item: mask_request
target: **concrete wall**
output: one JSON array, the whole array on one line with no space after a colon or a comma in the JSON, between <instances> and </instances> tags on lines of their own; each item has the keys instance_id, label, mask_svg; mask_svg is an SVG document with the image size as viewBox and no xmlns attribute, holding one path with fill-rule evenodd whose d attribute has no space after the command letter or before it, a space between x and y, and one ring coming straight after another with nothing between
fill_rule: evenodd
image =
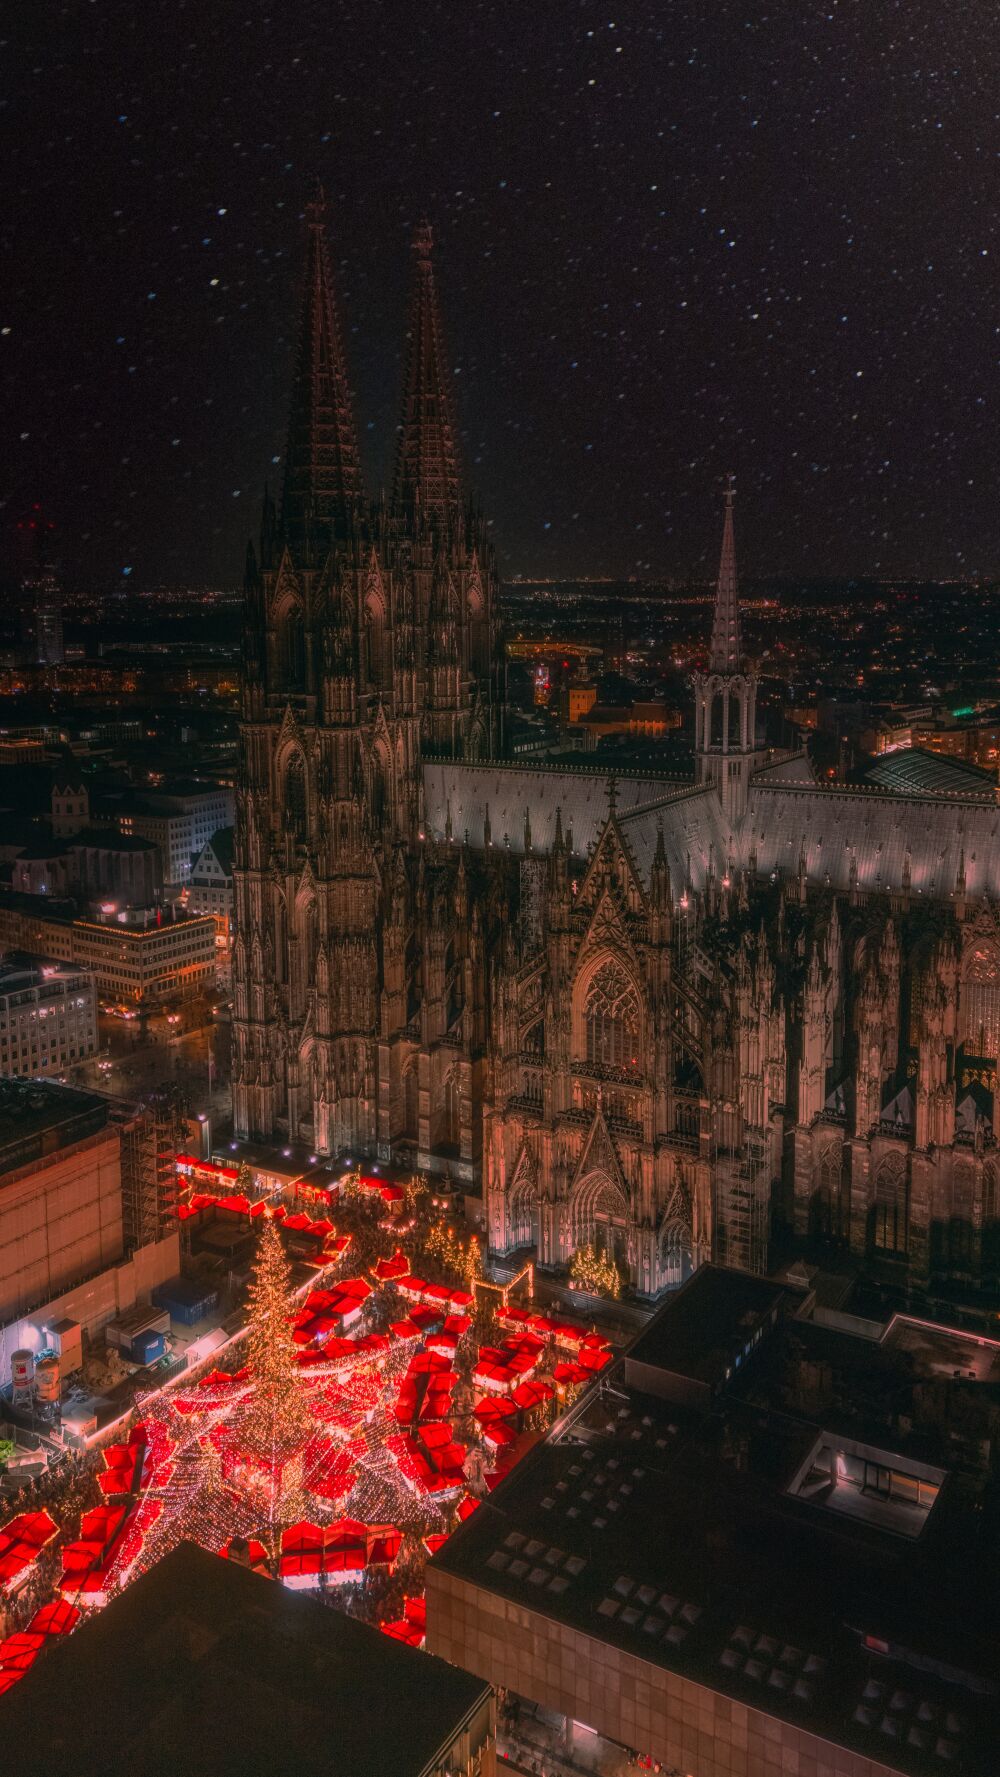
<instances>
[{"instance_id":1,"label":"concrete wall","mask_svg":"<svg viewBox=\"0 0 1000 1777\"><path fill-rule=\"evenodd\" d=\"M117 1128L110 1127L4 1176L0 1183L0 1320L5 1321L53 1298L79 1278L109 1267L123 1255L120 1138Z\"/></svg>"},{"instance_id":2,"label":"concrete wall","mask_svg":"<svg viewBox=\"0 0 1000 1777\"><path fill-rule=\"evenodd\" d=\"M898 1777L899 1769L859 1755L675 1673L479 1588L431 1564L427 1570L427 1649L500 1686L504 1686L615 1741L638 1750L695 1777Z\"/></svg>"},{"instance_id":3,"label":"concrete wall","mask_svg":"<svg viewBox=\"0 0 1000 1777\"><path fill-rule=\"evenodd\" d=\"M159 1242L139 1249L131 1256L57 1295L26 1317L13 1320L0 1329L0 1381L9 1379L11 1353L20 1348L38 1349L41 1328L63 1318L78 1321L86 1334L92 1341L110 1320L133 1307L150 1293L156 1285L178 1275L181 1269L179 1234L175 1231Z\"/></svg>"}]
</instances>

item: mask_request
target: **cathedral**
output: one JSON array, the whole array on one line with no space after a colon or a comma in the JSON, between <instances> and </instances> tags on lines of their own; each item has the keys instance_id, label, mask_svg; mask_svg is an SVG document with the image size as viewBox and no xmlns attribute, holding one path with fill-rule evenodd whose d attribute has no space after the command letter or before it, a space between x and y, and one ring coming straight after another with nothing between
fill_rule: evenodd
<instances>
[{"instance_id":1,"label":"cathedral","mask_svg":"<svg viewBox=\"0 0 1000 1777\"><path fill-rule=\"evenodd\" d=\"M709 1258L762 1270L776 1250L843 1260L902 1290L994 1291L1000 1282L1000 809L992 795L819 786L804 754L768 750L756 734L757 676L741 642L732 488L727 491L708 669L693 678L695 777L611 774L593 765L511 764L504 754L505 670L496 567L487 526L463 486L429 227L414 230L402 408L391 497L372 501L365 491L322 200L308 208L303 301L280 507L265 497L258 548L247 551L235 876L233 1097L235 1134L421 1168L482 1193L490 1251L561 1267L583 1243L610 1254L637 1293L652 1298Z\"/></svg>"}]
</instances>

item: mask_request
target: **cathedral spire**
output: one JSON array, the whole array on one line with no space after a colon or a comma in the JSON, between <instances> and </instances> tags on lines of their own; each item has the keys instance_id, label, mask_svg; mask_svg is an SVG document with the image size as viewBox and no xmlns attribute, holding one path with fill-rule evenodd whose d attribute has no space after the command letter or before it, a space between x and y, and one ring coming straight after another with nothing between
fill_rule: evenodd
<instances>
[{"instance_id":1,"label":"cathedral spire","mask_svg":"<svg viewBox=\"0 0 1000 1777\"><path fill-rule=\"evenodd\" d=\"M333 286L326 235L328 206L321 186L306 208L307 240L302 313L290 412L281 517L284 538L293 548L306 542L311 532L328 533L344 521L363 496L358 444L341 327Z\"/></svg>"},{"instance_id":2,"label":"cathedral spire","mask_svg":"<svg viewBox=\"0 0 1000 1777\"><path fill-rule=\"evenodd\" d=\"M412 276L408 322L403 404L393 491L394 505L405 510L414 506L442 518L461 508L461 494L455 434L445 348L431 257L433 241L430 225L423 220L414 231L411 244Z\"/></svg>"},{"instance_id":3,"label":"cathedral spire","mask_svg":"<svg viewBox=\"0 0 1000 1777\"><path fill-rule=\"evenodd\" d=\"M712 672L736 673L742 670L742 657L739 624L733 505L735 495L734 478L731 474L727 480L723 540L715 602L710 665Z\"/></svg>"}]
</instances>

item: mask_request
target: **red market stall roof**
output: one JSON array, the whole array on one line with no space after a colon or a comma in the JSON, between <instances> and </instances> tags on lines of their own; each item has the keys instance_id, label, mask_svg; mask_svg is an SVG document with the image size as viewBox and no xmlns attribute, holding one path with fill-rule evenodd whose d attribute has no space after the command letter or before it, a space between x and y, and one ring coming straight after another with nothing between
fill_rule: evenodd
<instances>
[{"instance_id":1,"label":"red market stall roof","mask_svg":"<svg viewBox=\"0 0 1000 1777\"><path fill-rule=\"evenodd\" d=\"M409 1276L409 1261L401 1249L397 1248L394 1254L387 1258L380 1258L373 1267L373 1274L379 1282L393 1282Z\"/></svg>"},{"instance_id":2,"label":"red market stall roof","mask_svg":"<svg viewBox=\"0 0 1000 1777\"><path fill-rule=\"evenodd\" d=\"M295 1587L316 1585L321 1576L361 1574L370 1566L393 1566L403 1538L395 1526L383 1524L369 1525L356 1519L342 1518L325 1527L303 1520L282 1532L278 1574L285 1584Z\"/></svg>"},{"instance_id":3,"label":"red market stall roof","mask_svg":"<svg viewBox=\"0 0 1000 1777\"><path fill-rule=\"evenodd\" d=\"M502 1396L484 1397L473 1409L475 1418L484 1426L515 1416L517 1410L513 1400Z\"/></svg>"},{"instance_id":4,"label":"red market stall roof","mask_svg":"<svg viewBox=\"0 0 1000 1777\"><path fill-rule=\"evenodd\" d=\"M405 1200L405 1191L402 1186L396 1185L377 1177L360 1174L357 1180L359 1187L367 1191L377 1192L387 1205L401 1202Z\"/></svg>"},{"instance_id":5,"label":"red market stall roof","mask_svg":"<svg viewBox=\"0 0 1000 1777\"><path fill-rule=\"evenodd\" d=\"M185 1154L179 1154L175 1156L176 1166L201 1174L203 1173L215 1177L235 1180L239 1175L239 1169Z\"/></svg>"},{"instance_id":6,"label":"red market stall roof","mask_svg":"<svg viewBox=\"0 0 1000 1777\"><path fill-rule=\"evenodd\" d=\"M553 1374L553 1379L556 1384L562 1386L577 1386L589 1380L591 1372L583 1368L579 1364L568 1362L561 1362L554 1367Z\"/></svg>"},{"instance_id":7,"label":"red market stall roof","mask_svg":"<svg viewBox=\"0 0 1000 1777\"><path fill-rule=\"evenodd\" d=\"M42 1606L33 1616L29 1625L29 1631L49 1636L54 1635L68 1634L75 1628L81 1619L81 1613L70 1603L64 1600L56 1600Z\"/></svg>"},{"instance_id":8,"label":"red market stall roof","mask_svg":"<svg viewBox=\"0 0 1000 1777\"><path fill-rule=\"evenodd\" d=\"M47 1638L43 1632L23 1631L11 1634L0 1645L0 1669L24 1672L33 1662Z\"/></svg>"},{"instance_id":9,"label":"red market stall roof","mask_svg":"<svg viewBox=\"0 0 1000 1777\"><path fill-rule=\"evenodd\" d=\"M34 1563L40 1551L58 1533L58 1526L48 1513L43 1510L19 1514L0 1530L0 1588L16 1584Z\"/></svg>"},{"instance_id":10,"label":"red market stall roof","mask_svg":"<svg viewBox=\"0 0 1000 1777\"><path fill-rule=\"evenodd\" d=\"M553 1398L554 1390L549 1384L535 1380L528 1380L516 1386L510 1399L517 1408L523 1411L528 1411L545 1401Z\"/></svg>"}]
</instances>

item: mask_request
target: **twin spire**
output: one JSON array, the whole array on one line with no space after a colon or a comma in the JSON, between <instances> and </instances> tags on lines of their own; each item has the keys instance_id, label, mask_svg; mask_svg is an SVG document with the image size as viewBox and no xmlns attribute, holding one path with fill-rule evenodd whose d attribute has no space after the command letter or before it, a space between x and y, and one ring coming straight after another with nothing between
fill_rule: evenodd
<instances>
[{"instance_id":1,"label":"twin spire","mask_svg":"<svg viewBox=\"0 0 1000 1777\"><path fill-rule=\"evenodd\" d=\"M729 475L726 488L724 529L711 642L710 671L724 674L733 674L742 671L742 652L740 636L733 508L735 495L734 477Z\"/></svg>"},{"instance_id":2,"label":"twin spire","mask_svg":"<svg viewBox=\"0 0 1000 1777\"><path fill-rule=\"evenodd\" d=\"M307 240L302 314L293 383L281 513L281 531L293 550L321 532L329 537L346 528L364 498L359 445L338 304L332 276L327 239L328 207L321 186L306 210ZM461 505L461 489L445 347L431 261L432 233L424 221L414 231L403 406L393 489L394 506L404 515L419 509L443 518Z\"/></svg>"},{"instance_id":3,"label":"twin spire","mask_svg":"<svg viewBox=\"0 0 1000 1777\"><path fill-rule=\"evenodd\" d=\"M418 507L442 517L460 506L461 493L449 377L431 256L433 241L430 225L423 220L414 231L411 248L412 266L403 406L392 498L397 508L408 512Z\"/></svg>"},{"instance_id":4,"label":"twin spire","mask_svg":"<svg viewBox=\"0 0 1000 1777\"><path fill-rule=\"evenodd\" d=\"M307 236L302 316L292 392L282 503L282 527L286 541L292 546L305 542L313 525L331 533L363 498L359 449L341 325L330 266L326 234L328 210L322 186L306 210Z\"/></svg>"}]
</instances>

